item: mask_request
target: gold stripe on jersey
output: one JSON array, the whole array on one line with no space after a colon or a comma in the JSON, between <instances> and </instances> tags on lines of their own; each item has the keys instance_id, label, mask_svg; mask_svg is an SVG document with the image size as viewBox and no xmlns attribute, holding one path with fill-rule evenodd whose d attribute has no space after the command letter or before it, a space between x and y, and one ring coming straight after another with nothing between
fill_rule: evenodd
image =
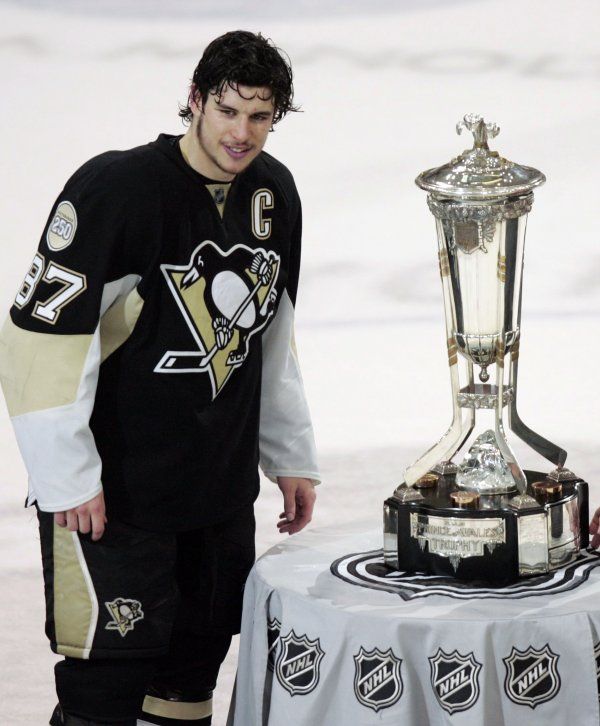
<instances>
[{"instance_id":1,"label":"gold stripe on jersey","mask_svg":"<svg viewBox=\"0 0 600 726\"><path fill-rule=\"evenodd\" d=\"M60 335L34 332L25 330L15 325L9 315L0 334L0 377L10 416L13 417L36 411L67 405L75 401L93 335Z\"/></svg>"},{"instance_id":2,"label":"gold stripe on jersey","mask_svg":"<svg viewBox=\"0 0 600 726\"><path fill-rule=\"evenodd\" d=\"M227 196L231 186L230 182L225 184L206 184L206 187L213 199L222 219L223 217Z\"/></svg>"},{"instance_id":3,"label":"gold stripe on jersey","mask_svg":"<svg viewBox=\"0 0 600 726\"><path fill-rule=\"evenodd\" d=\"M105 360L129 338L134 329L141 312L144 302L135 288L129 294L112 305L103 316L100 324L101 346L101 362Z\"/></svg>"},{"instance_id":4,"label":"gold stripe on jersey","mask_svg":"<svg viewBox=\"0 0 600 726\"><path fill-rule=\"evenodd\" d=\"M97 606L91 596L82 566L82 553L77 551L81 549L77 534L54 524L53 559L54 572L53 577L54 613L55 633L58 654L78 658L88 658L97 616Z\"/></svg>"},{"instance_id":5,"label":"gold stripe on jersey","mask_svg":"<svg viewBox=\"0 0 600 726\"><path fill-rule=\"evenodd\" d=\"M187 721L206 718L212 715L212 698L204 701L196 702L173 701L161 699L153 696L146 696L143 705L143 712L163 718Z\"/></svg>"}]
</instances>

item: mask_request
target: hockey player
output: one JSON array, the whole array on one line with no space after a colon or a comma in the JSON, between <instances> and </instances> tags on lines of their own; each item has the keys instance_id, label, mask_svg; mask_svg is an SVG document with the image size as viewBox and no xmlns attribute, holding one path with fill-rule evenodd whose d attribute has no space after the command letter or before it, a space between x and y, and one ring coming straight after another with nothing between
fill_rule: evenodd
<instances>
[{"instance_id":1,"label":"hockey player","mask_svg":"<svg viewBox=\"0 0 600 726\"><path fill-rule=\"evenodd\" d=\"M212 689L233 633L239 632L242 586L254 559L254 501L259 491L258 464L283 492L284 510L277 525L282 533L296 533L311 520L318 474L312 430L293 342L293 317L300 261L301 209L292 176L282 164L261 150L273 125L294 108L291 68L279 51L261 36L237 30L211 42L195 70L187 106L179 114L191 124L183 137L161 134L155 142L126 151L111 151L91 159L72 175L54 204L37 251L3 329L0 344L0 371L6 400L29 475L29 502L38 508L47 610L46 631L54 651L66 657L55 668L58 702L51 725L210 724Z\"/></svg>"}]
</instances>

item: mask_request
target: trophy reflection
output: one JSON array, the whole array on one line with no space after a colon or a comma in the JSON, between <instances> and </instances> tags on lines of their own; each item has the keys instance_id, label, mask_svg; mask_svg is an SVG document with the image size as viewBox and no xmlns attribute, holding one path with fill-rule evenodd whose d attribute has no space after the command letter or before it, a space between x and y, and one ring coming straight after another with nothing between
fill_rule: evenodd
<instances>
[{"instance_id":1,"label":"trophy reflection","mask_svg":"<svg viewBox=\"0 0 600 726\"><path fill-rule=\"evenodd\" d=\"M459 134L465 129L473 134L474 145L447 164L421 173L415 183L428 192L428 206L436 220L439 264L443 293L453 409L451 425L441 439L405 471L405 480L384 504L384 554L386 563L396 569L507 583L523 576L541 574L572 561L588 542L588 505L587 484L565 467L566 451L526 426L517 413L517 391L524 247L527 216L533 205L533 189L546 181L539 170L510 162L488 148L488 140L498 135L499 127L474 114L466 116L456 127ZM506 434L507 429L551 463L549 472L526 471L517 460ZM467 451L460 453L473 433L475 437Z\"/></svg>"}]
</instances>

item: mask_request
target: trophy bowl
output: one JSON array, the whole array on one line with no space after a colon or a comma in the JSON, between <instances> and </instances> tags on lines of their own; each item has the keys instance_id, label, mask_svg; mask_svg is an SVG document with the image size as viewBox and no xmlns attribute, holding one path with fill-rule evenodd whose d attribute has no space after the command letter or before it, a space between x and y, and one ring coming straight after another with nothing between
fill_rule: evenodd
<instances>
[{"instance_id":1,"label":"trophy bowl","mask_svg":"<svg viewBox=\"0 0 600 726\"><path fill-rule=\"evenodd\" d=\"M392 569L506 584L523 577L542 574L571 562L588 543L588 486L565 466L567 452L527 427L517 413L517 387L526 220L533 203L533 189L546 181L541 171L509 161L488 147L488 139L499 134L499 127L472 113L457 124L457 132L471 130L475 144L447 164L424 172L416 178L417 185L428 192L428 206L436 220L439 266L442 283L453 410L452 423L441 439L405 471L404 481L384 503L384 559ZM506 428L554 466L549 472L524 470L516 459L506 434ZM471 439L470 445L460 464L453 460Z\"/></svg>"}]
</instances>

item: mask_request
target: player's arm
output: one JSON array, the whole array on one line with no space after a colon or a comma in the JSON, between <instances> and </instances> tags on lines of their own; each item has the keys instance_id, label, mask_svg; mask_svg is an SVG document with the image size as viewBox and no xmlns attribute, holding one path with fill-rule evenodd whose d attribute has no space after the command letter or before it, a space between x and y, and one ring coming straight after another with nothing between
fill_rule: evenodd
<instances>
[{"instance_id":1,"label":"player's arm","mask_svg":"<svg viewBox=\"0 0 600 726\"><path fill-rule=\"evenodd\" d=\"M276 315L263 337L263 364L261 398L261 412L259 436L261 467L267 477L278 482L284 498L284 510L278 523L279 530L291 534L300 530L310 521L316 497L314 486L320 481L312 423L303 385L294 338L294 310L300 261L301 216L299 207L293 234L288 282L280 300Z\"/></svg>"},{"instance_id":2,"label":"player's arm","mask_svg":"<svg viewBox=\"0 0 600 726\"><path fill-rule=\"evenodd\" d=\"M92 188L82 183L66 187L54 206L32 264L23 281L0 335L0 379L19 447L29 474L29 504L36 502L42 511L64 513L56 518L70 528L101 534L105 520L101 478L101 464L89 423L93 407L100 363L107 350L103 348L100 335L101 316L117 301L132 292L140 278L135 275L123 275L115 261L114 251L124 246L124 226L122 210L115 205L106 185Z\"/></svg>"}]
</instances>

